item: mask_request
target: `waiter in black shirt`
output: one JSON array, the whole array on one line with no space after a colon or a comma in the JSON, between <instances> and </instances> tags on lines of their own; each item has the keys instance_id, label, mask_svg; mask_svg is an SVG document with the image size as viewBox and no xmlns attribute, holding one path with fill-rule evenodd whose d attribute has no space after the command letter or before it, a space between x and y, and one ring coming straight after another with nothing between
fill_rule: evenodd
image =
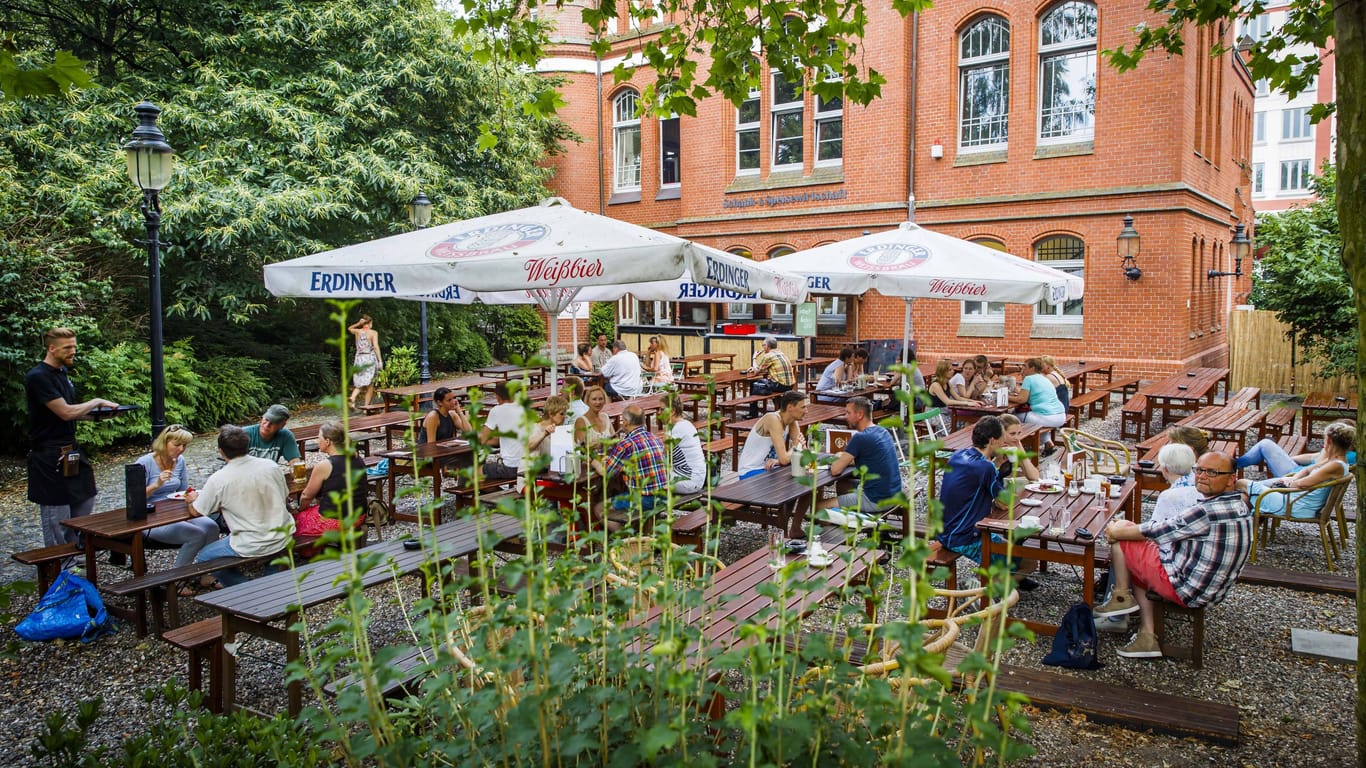
<instances>
[{"instance_id":1,"label":"waiter in black shirt","mask_svg":"<svg viewBox=\"0 0 1366 768\"><path fill-rule=\"evenodd\" d=\"M50 546L76 540L76 532L62 525L61 520L90 514L96 493L94 472L76 442L76 420L91 419L96 408L116 408L116 403L97 398L77 403L73 386L67 375L67 367L74 363L77 345L75 331L58 327L44 333L45 358L25 375L25 388L30 421L30 451L28 455L28 499L38 504L45 545Z\"/></svg>"}]
</instances>

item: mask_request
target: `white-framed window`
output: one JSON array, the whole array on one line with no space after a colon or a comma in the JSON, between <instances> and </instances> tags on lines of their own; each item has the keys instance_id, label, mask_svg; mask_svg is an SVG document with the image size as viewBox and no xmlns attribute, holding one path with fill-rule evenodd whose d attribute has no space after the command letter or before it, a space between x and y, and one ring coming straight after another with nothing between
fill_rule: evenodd
<instances>
[{"instance_id":1,"label":"white-framed window","mask_svg":"<svg viewBox=\"0 0 1366 768\"><path fill-rule=\"evenodd\" d=\"M1037 262L1075 276L1084 278L1085 243L1080 239L1070 235L1055 235L1042 239L1034 245L1035 258ZM1039 302L1035 307L1035 320L1045 320L1049 322L1081 323L1083 318L1083 299L1075 299L1056 304L1046 301Z\"/></svg>"},{"instance_id":2,"label":"white-framed window","mask_svg":"<svg viewBox=\"0 0 1366 768\"><path fill-rule=\"evenodd\" d=\"M1265 143L1266 137L1265 138L1266 112L1258 112L1254 114L1253 137L1253 143L1258 144Z\"/></svg>"},{"instance_id":3,"label":"white-framed window","mask_svg":"<svg viewBox=\"0 0 1366 768\"><path fill-rule=\"evenodd\" d=\"M614 176L614 192L638 191L641 189L641 131L637 108L638 97L636 92L628 90L618 95L613 102Z\"/></svg>"},{"instance_id":4,"label":"white-framed window","mask_svg":"<svg viewBox=\"0 0 1366 768\"><path fill-rule=\"evenodd\" d=\"M771 95L772 171L800 169L803 163L804 135L803 91L801 82L793 83L787 81L779 71L771 73Z\"/></svg>"},{"instance_id":5,"label":"white-framed window","mask_svg":"<svg viewBox=\"0 0 1366 768\"><path fill-rule=\"evenodd\" d=\"M816 150L815 165L835 165L842 164L843 154L843 98L839 96L827 99L817 95L815 99L814 127L815 131ZM837 82L843 79L840 72L832 68L827 68L824 73L826 82ZM828 52L834 55L838 46L832 41L828 46Z\"/></svg>"},{"instance_id":6,"label":"white-framed window","mask_svg":"<svg viewBox=\"0 0 1366 768\"><path fill-rule=\"evenodd\" d=\"M681 182L681 144L680 121L678 114L659 120L660 134L660 179L661 187L678 187Z\"/></svg>"},{"instance_id":7,"label":"white-framed window","mask_svg":"<svg viewBox=\"0 0 1366 768\"><path fill-rule=\"evenodd\" d=\"M1007 144L1009 101L1009 24L1000 16L988 15L975 20L960 34L959 45L959 148L968 151L998 148Z\"/></svg>"},{"instance_id":8,"label":"white-framed window","mask_svg":"<svg viewBox=\"0 0 1366 768\"><path fill-rule=\"evenodd\" d=\"M760 137L761 97L760 89L756 86L749 91L746 98L737 109L736 126L736 174L756 174L760 171L761 157ZM757 70L758 66L757 60L751 60L751 66Z\"/></svg>"},{"instance_id":9,"label":"white-framed window","mask_svg":"<svg viewBox=\"0 0 1366 768\"><path fill-rule=\"evenodd\" d=\"M1040 84L1039 143L1062 143L1092 139L1094 133L1094 118L1096 99L1096 56L1098 19L1095 4L1078 0L1068 0L1046 11L1040 22L1039 69Z\"/></svg>"},{"instance_id":10,"label":"white-framed window","mask_svg":"<svg viewBox=\"0 0 1366 768\"><path fill-rule=\"evenodd\" d=\"M1001 302L973 301L963 301L962 306L961 321L966 322L986 322L999 323L1004 322L1005 314L1005 303ZM986 238L979 238L970 241L977 244L1003 252L1007 252L1005 244L997 240Z\"/></svg>"},{"instance_id":11,"label":"white-framed window","mask_svg":"<svg viewBox=\"0 0 1366 768\"><path fill-rule=\"evenodd\" d=\"M1253 163L1251 171L1251 190L1253 195L1260 195L1264 194L1264 163Z\"/></svg>"},{"instance_id":12,"label":"white-framed window","mask_svg":"<svg viewBox=\"0 0 1366 768\"><path fill-rule=\"evenodd\" d=\"M1251 19L1245 19L1241 21L1242 36L1250 37L1254 40L1261 40L1276 31L1270 13L1264 12Z\"/></svg>"},{"instance_id":13,"label":"white-framed window","mask_svg":"<svg viewBox=\"0 0 1366 768\"><path fill-rule=\"evenodd\" d=\"M1282 123L1282 139L1287 141L1312 139L1312 128L1308 108L1288 108L1281 111Z\"/></svg>"},{"instance_id":14,"label":"white-framed window","mask_svg":"<svg viewBox=\"0 0 1366 768\"><path fill-rule=\"evenodd\" d=\"M1268 79L1260 79L1255 82L1255 97L1268 97L1270 94L1270 87Z\"/></svg>"},{"instance_id":15,"label":"white-framed window","mask_svg":"<svg viewBox=\"0 0 1366 768\"><path fill-rule=\"evenodd\" d=\"M1310 175L1310 159L1300 159L1280 162L1280 191L1284 192L1301 191L1307 191L1309 187Z\"/></svg>"}]
</instances>

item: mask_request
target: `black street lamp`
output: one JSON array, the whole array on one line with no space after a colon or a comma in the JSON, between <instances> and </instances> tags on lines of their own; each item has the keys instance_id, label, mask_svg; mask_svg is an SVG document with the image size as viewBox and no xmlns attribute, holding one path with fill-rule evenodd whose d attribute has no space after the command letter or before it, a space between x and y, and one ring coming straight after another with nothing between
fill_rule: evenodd
<instances>
[{"instance_id":1,"label":"black street lamp","mask_svg":"<svg viewBox=\"0 0 1366 768\"><path fill-rule=\"evenodd\" d=\"M1141 246L1141 238L1133 224L1133 217L1127 214L1123 221L1123 228L1117 238L1117 252L1121 260L1121 268L1126 278L1131 281L1138 281L1142 276L1142 271L1137 265L1136 259L1139 254Z\"/></svg>"},{"instance_id":2,"label":"black street lamp","mask_svg":"<svg viewBox=\"0 0 1366 768\"><path fill-rule=\"evenodd\" d=\"M423 299L420 303L420 369L419 380L424 384L431 382L428 347L428 319L427 302ZM423 193L419 192L408 205L408 210L410 222L415 229L422 229L429 225L432 214L432 203Z\"/></svg>"},{"instance_id":3,"label":"black street lamp","mask_svg":"<svg viewBox=\"0 0 1366 768\"><path fill-rule=\"evenodd\" d=\"M145 220L147 239L139 242L147 246L149 278L151 379L151 430L153 439L165 428L165 389L162 330L162 309L160 275L160 248L163 243L159 239L161 216L159 193L170 180L174 162L174 151L156 125L160 109L146 100L135 106L139 122L132 133L131 140L123 146L131 179L143 192L142 210Z\"/></svg>"},{"instance_id":4,"label":"black street lamp","mask_svg":"<svg viewBox=\"0 0 1366 768\"><path fill-rule=\"evenodd\" d=\"M1244 225L1240 223L1235 226L1234 233L1229 244L1229 250L1235 261L1235 271L1225 271L1210 269L1207 273L1207 278L1211 280L1220 277L1231 276L1237 279L1243 276L1242 264L1244 259L1250 255L1252 242L1246 235Z\"/></svg>"}]
</instances>

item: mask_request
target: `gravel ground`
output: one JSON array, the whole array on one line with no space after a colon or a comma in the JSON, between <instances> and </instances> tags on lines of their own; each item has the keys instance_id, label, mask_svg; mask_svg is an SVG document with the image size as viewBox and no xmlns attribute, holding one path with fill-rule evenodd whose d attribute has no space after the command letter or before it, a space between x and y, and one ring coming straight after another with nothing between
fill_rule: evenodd
<instances>
[{"instance_id":1,"label":"gravel ground","mask_svg":"<svg viewBox=\"0 0 1366 768\"><path fill-rule=\"evenodd\" d=\"M1049 670L1143 689L1183 695L1236 705L1241 711L1241 744L1235 748L1091 723L1078 715L1032 710L1033 734L1028 738L1039 752L1026 766L1334 766L1354 763L1356 746L1353 710L1356 699L1354 667L1298 657L1290 653L1290 628L1297 627L1355 635L1355 604L1349 599L1242 585L1223 603L1208 610L1204 669L1177 660L1129 661L1114 655L1128 637L1103 634L1100 657L1106 667L1093 671ZM157 714L143 701L141 690L172 680L185 681L185 656L166 644L124 629L95 643L19 643L17 657L0 659L0 721L12 724L0 734L0 765L32 765L29 746L48 711L73 710L76 700L104 696L106 711L119 716L100 720L93 735L99 743L113 744ZM0 460L0 532L12 552L42 545L34 507L26 502L22 464ZM270 711L283 710L279 647L255 640L244 648L239 684L240 697ZM1041 588L1025 595L1014 614L1056 621L1080 595L1080 575L1072 569L1055 567L1038 577ZM1293 525L1259 559L1266 565L1320 572L1325 568L1316 528ZM120 465L138 454L103 455L98 469L101 494L97 509L122 505ZM763 544L763 530L743 523L723 531L721 557L729 563ZM391 596L372 589L374 630L380 642L403 631L402 615ZM193 484L200 485L216 466L212 437L196 439L187 453ZM1046 637L1007 652L1005 663L1037 669L1051 642ZM0 582L33 578L33 573L6 559L0 563ZM1107 422L1091 421L1084 428L1103 437L1117 435L1118 409ZM313 423L330 415L325 410L297 408L294 423ZM1350 537L1339 573L1355 573L1354 538ZM150 552L151 568L170 567L173 551ZM32 608L35 596L19 596L12 611L21 617ZM330 617L327 606L309 613L310 626L320 626ZM0 643L17 642L10 626L0 627ZM399 523L385 535L402 535L408 525ZM415 580L401 586L410 597L417 589ZM1346 502L1355 506L1355 486ZM201 618L192 607L187 619Z\"/></svg>"}]
</instances>

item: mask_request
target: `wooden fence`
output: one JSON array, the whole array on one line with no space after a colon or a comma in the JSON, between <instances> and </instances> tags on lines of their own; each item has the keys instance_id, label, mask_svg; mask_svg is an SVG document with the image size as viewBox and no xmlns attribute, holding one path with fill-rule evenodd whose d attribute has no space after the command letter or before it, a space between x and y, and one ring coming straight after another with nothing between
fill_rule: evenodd
<instances>
[{"instance_id":1,"label":"wooden fence","mask_svg":"<svg viewBox=\"0 0 1366 768\"><path fill-rule=\"evenodd\" d=\"M1315 391L1355 391L1357 386L1355 377L1340 376L1326 379L1317 376L1322 366L1312 361L1305 362L1302 350L1293 345L1287 333L1288 327L1279 321L1270 310L1237 309L1229 315L1229 348L1230 384L1233 389L1249 386L1260 387L1264 392L1302 394Z\"/></svg>"}]
</instances>

